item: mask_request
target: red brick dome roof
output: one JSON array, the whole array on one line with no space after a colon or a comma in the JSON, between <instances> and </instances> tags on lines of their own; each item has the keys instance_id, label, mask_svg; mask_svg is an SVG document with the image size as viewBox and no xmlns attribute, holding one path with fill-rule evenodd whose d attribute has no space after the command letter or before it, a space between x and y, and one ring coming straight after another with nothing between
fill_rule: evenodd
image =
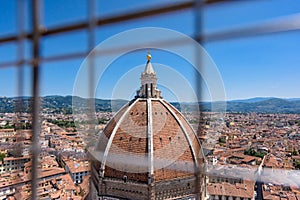
<instances>
[{"instance_id":1,"label":"red brick dome roof","mask_svg":"<svg viewBox=\"0 0 300 200\"><path fill-rule=\"evenodd\" d=\"M146 182L150 179L153 181L159 181L167 179L171 179L193 175L195 168L201 163L201 148L195 133L184 117L179 111L166 101L162 99L149 99L137 98L132 102L124 106L113 118L106 127L101 136L95 151L101 154L97 156L101 161L101 169L104 177L118 178L123 179L125 175L128 180Z\"/></svg>"}]
</instances>

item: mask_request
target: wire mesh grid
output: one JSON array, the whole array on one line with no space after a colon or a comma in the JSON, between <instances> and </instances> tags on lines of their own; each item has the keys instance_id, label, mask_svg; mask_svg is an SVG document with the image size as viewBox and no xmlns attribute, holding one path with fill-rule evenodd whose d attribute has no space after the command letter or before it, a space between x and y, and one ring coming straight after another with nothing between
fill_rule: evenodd
<instances>
[{"instance_id":1,"label":"wire mesh grid","mask_svg":"<svg viewBox=\"0 0 300 200\"><path fill-rule=\"evenodd\" d=\"M273 20L260 23L244 27L238 27L212 33L206 35L202 30L202 9L211 4L217 5L222 4L235 4L236 2L218 0L200 1L188 1L134 11L121 14L117 14L107 17L97 17L95 9L96 0L88 0L88 19L83 22L76 22L61 26L57 26L47 29L42 27L41 20L43 14L41 11L41 2L38 0L33 0L26 2L22 0L18 0L17 3L16 13L18 21L18 25L17 34L0 37L0 44L13 43L17 44L17 59L3 63L0 59L0 69L17 67L17 95L22 96L24 91L23 87L24 83L24 66L27 65L31 66L31 74L32 78L31 83L32 99L33 97L32 106L33 109L31 113L33 121L32 144L32 165L33 171L31 181L32 199L37 199L38 173L36 169L38 168L38 158L40 151L39 143L40 121L39 107L40 105L39 99L40 81L40 65L44 63L53 62L85 57L95 46L95 36L97 28L141 19L150 18L154 16L160 16L167 13L175 13L179 11L184 12L190 10L194 10L195 20L195 33L194 38L201 43L206 43L231 39L251 37L256 37L260 35L266 35L280 32L297 31L300 29L300 15L287 16ZM44 57L41 54L41 39L44 37L63 34L68 34L80 30L86 30L88 33L88 50L84 51ZM29 60L25 58L24 41L31 43L32 47ZM105 49L100 52L102 55L115 53L121 50L118 47L113 49ZM165 41L164 45L180 45L185 41ZM30 18L26 19L25 14L25 2L30 8ZM25 20L31 21L30 31L25 31L24 24ZM18 114L22 106L22 100L20 99L15 108L15 112ZM93 72L93 62L90 67L90 84L93 85ZM90 87L90 95L94 88ZM124 47L130 49L133 47Z\"/></svg>"}]
</instances>

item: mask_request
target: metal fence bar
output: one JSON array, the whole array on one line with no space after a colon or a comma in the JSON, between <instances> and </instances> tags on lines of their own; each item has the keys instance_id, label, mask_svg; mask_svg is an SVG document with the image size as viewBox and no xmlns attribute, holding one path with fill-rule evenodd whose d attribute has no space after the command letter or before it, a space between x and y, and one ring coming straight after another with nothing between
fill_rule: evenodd
<instances>
[{"instance_id":1,"label":"metal fence bar","mask_svg":"<svg viewBox=\"0 0 300 200\"><path fill-rule=\"evenodd\" d=\"M247 26L240 28L240 27L209 33L198 33L194 38L198 41L202 41L203 43L220 41L232 39L251 37L274 34L279 33L284 33L294 31L300 31L300 14L295 14L297 15L292 15L279 18L275 20L270 20L249 26ZM63 60L81 58L86 56L89 52L77 52L68 54L51 56L42 58L38 58L40 62L51 62ZM11 67L18 66L19 61L10 61L8 62L4 62L0 63L0 68ZM165 41L160 45L179 45L184 44L184 41L174 40ZM101 51L103 55L120 52L119 47L114 49L109 49ZM24 64L29 64L33 61L29 60L23 60ZM133 47L128 47L129 49Z\"/></svg>"},{"instance_id":2,"label":"metal fence bar","mask_svg":"<svg viewBox=\"0 0 300 200\"><path fill-rule=\"evenodd\" d=\"M282 33L294 31L299 31L300 29L300 14L293 14L287 16L275 18L276 19L267 20L260 23L256 23L251 25L248 25L243 27L239 26L234 28L229 29L210 33L207 33L203 35L199 35L196 37L200 38L202 37L205 42L223 41L223 40L243 38L250 37L265 35L268 35L278 33Z\"/></svg>"},{"instance_id":3,"label":"metal fence bar","mask_svg":"<svg viewBox=\"0 0 300 200\"><path fill-rule=\"evenodd\" d=\"M24 25L23 21L25 18L25 5L23 0L18 0L17 11L17 15L18 33L18 48L17 52L18 62L18 73L17 78L18 76L17 93L20 97L21 96L23 95L23 91L24 75L24 59L25 55L24 42Z\"/></svg>"},{"instance_id":4,"label":"metal fence bar","mask_svg":"<svg viewBox=\"0 0 300 200\"><path fill-rule=\"evenodd\" d=\"M95 113L94 115L95 107L95 102L94 100L96 84L95 81L95 74L94 76L95 68L95 54L92 50L94 49L95 45L95 30L97 25L96 16L96 1L94 0L89 0L88 5L88 14L89 12L88 19L88 36L89 34L88 41L88 51L90 55L87 61L88 63L88 81L89 79L88 87L89 85L88 92L89 97L88 102L88 107L89 109L87 118L88 117L89 128L87 131L88 135L84 139L88 147L90 145L91 139L95 132L94 124L95 120Z\"/></svg>"},{"instance_id":5,"label":"metal fence bar","mask_svg":"<svg viewBox=\"0 0 300 200\"><path fill-rule=\"evenodd\" d=\"M89 33L88 44L88 51L91 55L90 54L88 62L89 72L89 100L88 102L89 106L89 110L88 121L92 123L95 118L94 114L95 106L94 98L95 88L95 78L94 74L95 68L95 52L93 52L93 50L95 46L95 30L97 26L96 16L96 12L95 8L97 7L96 5L96 1L94 0L89 0L89 4L88 8L89 12L89 25L88 29ZM94 127L95 126L90 123L90 127L92 125L87 132L86 138L84 139L88 147L92 141L92 135L95 131ZM91 187L91 183L89 186L89 191L91 192L92 191ZM90 155L89 158L91 162L92 157ZM93 170L92 170L91 171L92 176L94 172ZM92 168L92 166L89 167Z\"/></svg>"},{"instance_id":6,"label":"metal fence bar","mask_svg":"<svg viewBox=\"0 0 300 200\"><path fill-rule=\"evenodd\" d=\"M201 0L195 0L194 8L193 12L194 12L195 19L194 17L195 29L195 35L199 34L202 35L203 33L203 11L202 13L203 5L203 1ZM199 166L197 170L196 180L195 184L197 193L199 193L199 199L201 199L201 195L203 191L203 185L201 185L202 179L204 178L203 173L202 166ZM196 71L195 75L196 77L196 89L197 101L200 102L202 101L202 82L200 78L199 79L199 75ZM203 67L202 63L203 59L201 58L204 58L201 51L195 46L194 49L195 56L196 60L195 59L196 66L198 69ZM202 111L201 104L199 104L199 112L200 120L203 115ZM197 134L201 131L202 131L200 122L199 120ZM202 38L196 38L196 41L200 44L202 44ZM200 160L200 156L202 152L197 152L199 157L195 158Z\"/></svg>"},{"instance_id":7,"label":"metal fence bar","mask_svg":"<svg viewBox=\"0 0 300 200\"><path fill-rule=\"evenodd\" d=\"M15 95L19 97L23 96L24 71L24 62L23 64L24 58L24 44L23 39L24 27L23 23L25 11L24 2L25 1L19 0L17 2L16 14L16 18L18 34L17 59L18 57L17 67L18 65L17 74L17 82L16 87L17 95ZM23 98L19 98L15 101L16 105L14 106L14 110L15 114L14 117L14 121L16 132L16 143L14 147L18 156L22 156L23 140L21 135L22 133L18 131L23 128L22 127L21 118L23 107Z\"/></svg>"},{"instance_id":8,"label":"metal fence bar","mask_svg":"<svg viewBox=\"0 0 300 200\"><path fill-rule=\"evenodd\" d=\"M40 127L40 122L39 113L40 109L39 98L39 71L40 65L39 67L40 47L39 16L40 0L32 0L31 3L32 3L31 7L33 35L32 42L33 46L32 53L33 58L32 69L32 78L33 76L32 87L33 98L32 113L33 117L32 122L33 126L32 141L32 167L31 180L32 178L31 187L31 200L37 200L38 176L39 155L40 151L39 141Z\"/></svg>"},{"instance_id":9,"label":"metal fence bar","mask_svg":"<svg viewBox=\"0 0 300 200\"><path fill-rule=\"evenodd\" d=\"M185 1L185 2L169 5L164 5L160 7L155 7L141 10L137 11L133 11L129 13L128 12L123 14L105 17L100 18L96 19L97 26L101 26L120 23L126 21L135 20L143 18L148 17L165 14L174 12L186 10L191 8L195 5L193 1ZM53 28L46 28L38 30L41 36L45 36L68 32L77 30L88 29L89 25L89 22L80 22L69 25L65 24L65 25L58 26ZM12 35L4 37L0 37L0 43L13 42L17 40L18 35ZM204 4L210 4L224 1L226 0L209 0ZM33 33L27 33L24 37L29 39L33 37Z\"/></svg>"}]
</instances>

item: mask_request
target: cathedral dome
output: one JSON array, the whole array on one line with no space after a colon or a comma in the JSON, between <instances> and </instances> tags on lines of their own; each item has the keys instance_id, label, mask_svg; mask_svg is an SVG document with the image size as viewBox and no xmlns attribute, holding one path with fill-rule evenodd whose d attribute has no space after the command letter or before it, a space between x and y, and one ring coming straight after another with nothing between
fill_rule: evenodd
<instances>
[{"instance_id":1,"label":"cathedral dome","mask_svg":"<svg viewBox=\"0 0 300 200\"><path fill-rule=\"evenodd\" d=\"M92 172L96 176L92 175L92 184L97 192L98 197L102 195L117 198L141 199L174 198L181 198L185 196L194 197L199 197L204 187L202 173L200 172L204 162L201 146L193 129L183 115L173 106L161 97L161 93L156 87L156 75L150 62L151 56L147 55L148 60L144 71L141 76L142 85L135 98L120 109L110 121L100 136L99 141L93 153Z\"/></svg>"}]
</instances>

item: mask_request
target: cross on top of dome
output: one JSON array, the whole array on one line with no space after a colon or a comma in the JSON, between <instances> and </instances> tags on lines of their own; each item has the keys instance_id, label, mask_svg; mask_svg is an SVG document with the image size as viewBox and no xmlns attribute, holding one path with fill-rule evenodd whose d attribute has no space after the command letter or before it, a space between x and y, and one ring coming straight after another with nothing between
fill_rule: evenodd
<instances>
[{"instance_id":1,"label":"cross on top of dome","mask_svg":"<svg viewBox=\"0 0 300 200\"><path fill-rule=\"evenodd\" d=\"M144 74L156 74L152 66L151 62L150 62L152 57L149 51L148 50L147 59L147 63L145 67Z\"/></svg>"},{"instance_id":2,"label":"cross on top of dome","mask_svg":"<svg viewBox=\"0 0 300 200\"><path fill-rule=\"evenodd\" d=\"M148 62L149 61L151 60L151 56L150 51L148 51L147 58Z\"/></svg>"}]
</instances>

